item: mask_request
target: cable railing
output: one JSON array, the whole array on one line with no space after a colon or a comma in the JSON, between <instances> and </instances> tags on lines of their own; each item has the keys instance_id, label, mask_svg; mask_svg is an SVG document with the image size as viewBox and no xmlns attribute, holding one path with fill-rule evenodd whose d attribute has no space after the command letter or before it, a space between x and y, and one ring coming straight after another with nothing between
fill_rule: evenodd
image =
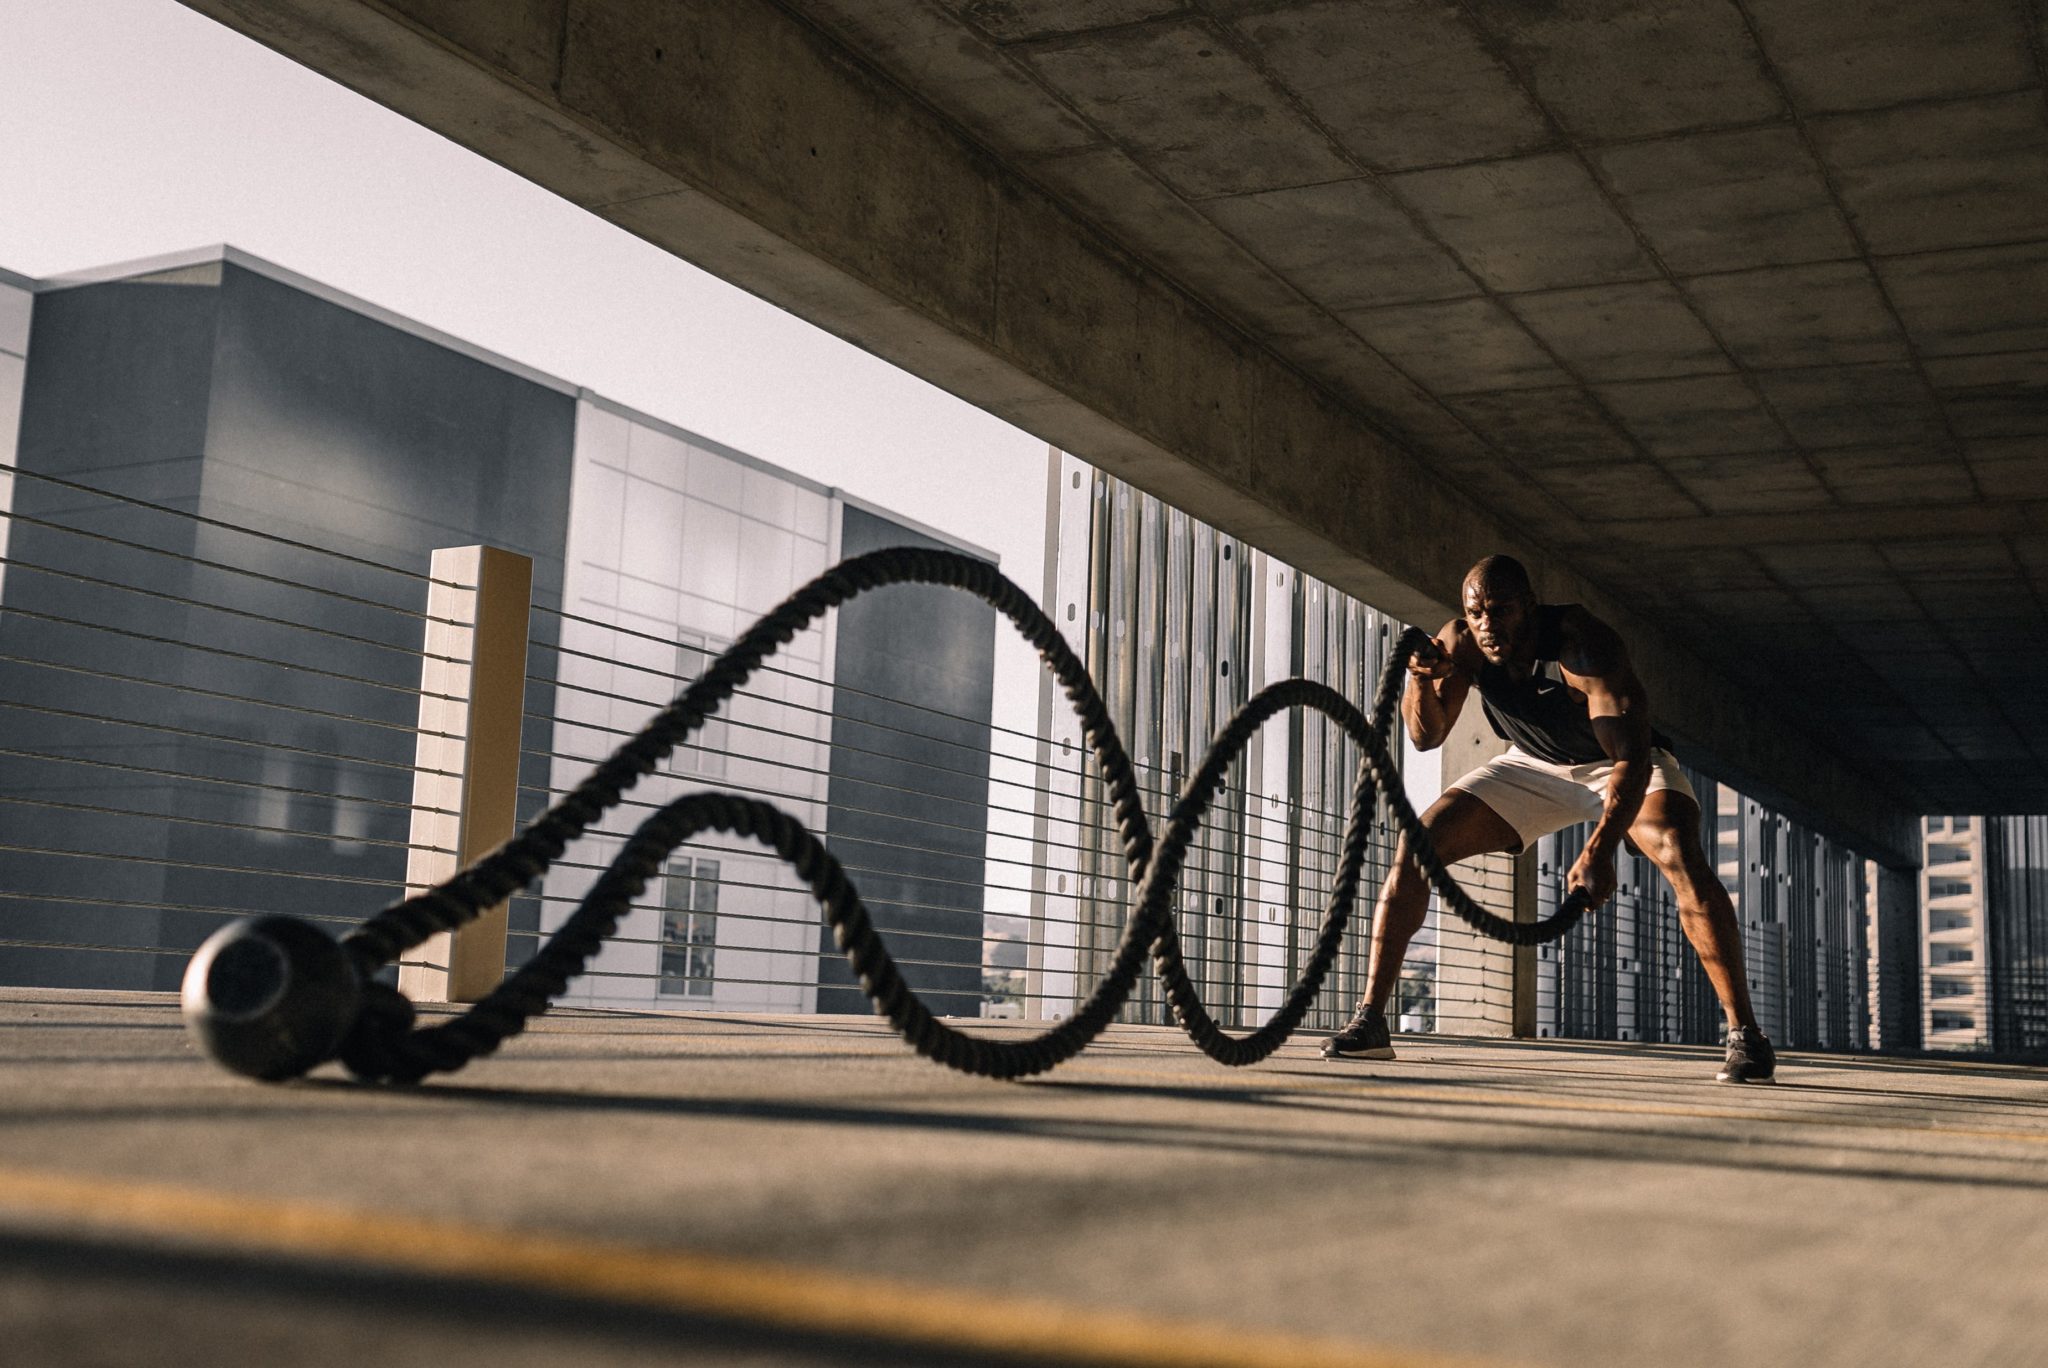
<instances>
[{"instance_id":1,"label":"cable railing","mask_svg":"<svg viewBox=\"0 0 2048 1368\"><path fill-rule=\"evenodd\" d=\"M59 755L0 747L0 759L20 759L106 770L124 774L244 789L252 792L338 803L354 803L400 811L445 816L460 816L456 810L365 795L350 794L249 780L192 774L186 771L141 765L95 757ZM428 771L458 778L454 772Z\"/></svg>"},{"instance_id":2,"label":"cable railing","mask_svg":"<svg viewBox=\"0 0 2048 1368\"><path fill-rule=\"evenodd\" d=\"M168 737L258 749L269 753L358 768L381 769L410 774L418 772L459 779L460 773L387 758L294 745L269 738L241 736L186 727L140 717L117 716L76 709L68 709L9 698L0 698L0 709L9 709L67 721L108 724ZM53 761L78 761L78 757L22 751L20 757ZM185 776L196 781L231 782L197 774ZM27 664L40 666L43 662L31 660Z\"/></svg>"},{"instance_id":3,"label":"cable railing","mask_svg":"<svg viewBox=\"0 0 2048 1368\"><path fill-rule=\"evenodd\" d=\"M887 815L902 823L939 830L985 833L986 827L972 827L919 812L886 811L843 797L832 805L842 812L867 816ZM830 770L783 760L764 759L735 749L704 748L723 759L829 779ZM1239 853L1228 847L1211 844L1199 837L1189 847L1191 854L1229 855L1241 861L1247 870L1288 867L1276 857ZM782 802L818 802L810 793L758 782L747 785L748 791ZM588 765L604 758L560 751L527 749L521 753L528 757ZM1011 835L1007 839L1032 839L1035 846L1050 855L1054 850L1077 854L1094 849L1075 841L1029 838ZM1035 811L990 801L984 807L991 816L1033 817ZM874 782L863 785L907 796L923 796L924 791L910 786ZM628 797L621 800L622 809L651 811L661 805L651 800ZM1338 822L1316 829L1334 846L1340 831ZM709 781L715 775L678 773L670 777L679 782ZM1065 864L1036 863L1029 866L1051 872L1068 868ZM937 854L937 848L897 843L904 849ZM840 749L851 754L879 754L864 748L845 746ZM539 793L548 791L541 785L522 785L529 791ZM1017 863L989 853L991 863ZM571 724L593 730L612 731L583 723ZM773 735L788 735L763 727L755 729ZM1026 788L1040 795L1051 790ZM1254 819L1279 823L1279 819Z\"/></svg>"},{"instance_id":4,"label":"cable railing","mask_svg":"<svg viewBox=\"0 0 2048 1368\"><path fill-rule=\"evenodd\" d=\"M420 837L418 820L458 818L455 807L404 795L423 779L460 780L460 771L411 753L422 739L461 745L460 732L422 723L420 701L460 704L461 696L423 682L433 666L463 668L462 657L426 648L423 632L466 624L426 606L430 589L469 587L408 565L337 550L77 480L21 470L20 491L41 484L63 492L63 510L17 492L0 569L0 759L0 972L15 981L89 981L110 956L129 963L103 973L105 986L169 986L196 942L221 923L278 906L336 928L405 893L408 857L456 858L448 841ZM692 747L693 759L755 779L750 791L820 811L910 972L931 971L939 998L957 1008L965 981L975 1004L1055 1017L1071 1007L1128 915L1129 877L1088 831L1108 831L1101 779L1036 731L785 661L770 665L721 720L722 745ZM1320 888L1336 865L1343 812L1309 792L1263 793L1239 777L1225 787L1215 820L1191 845L1184 951L1198 983L1235 985L1214 998L1223 1020L1248 1019L1279 984L1320 914ZM730 841L689 842L677 855L726 867L715 912L697 960L662 921L678 911L655 900L632 907L648 924L619 938L615 954L650 962L598 971L613 1002L639 982L651 1003L697 1007L758 1002L769 988L815 1002L831 985L832 954L792 880L763 866L751 876ZM703 646L540 602L532 608L517 798L522 813L541 809L631 728L592 713L654 713L689 677L604 648L627 636L678 661ZM524 955L599 867L575 858L513 900L512 954ZM1167 767L1141 766L1141 801L1162 814L1173 798ZM616 687L587 667L620 668L650 687ZM653 811L653 799L630 795L621 817ZM584 839L616 842L628 832L605 826ZM1134 1013L1163 1011L1154 994L1141 994Z\"/></svg>"},{"instance_id":5,"label":"cable railing","mask_svg":"<svg viewBox=\"0 0 2048 1368\"><path fill-rule=\"evenodd\" d=\"M197 941L227 920L275 908L337 929L406 894L409 858L458 859L448 839L423 836L421 823L459 818L456 805L422 798L424 780L460 782L461 768L423 759L422 741L461 747L462 733L423 721L422 703L459 705L463 695L426 680L467 660L427 646L429 632L468 624L428 606L429 591L471 588L426 571L426 547L384 562L60 477L21 472L0 581L0 975L78 982L111 956L105 986L171 987ZM837 670L821 644L818 663L771 660L716 719L537 882L514 896L504 938L514 964L576 907L613 847L678 792L715 782L815 815L911 977L925 975L945 1009L1054 1019L1073 1009L1115 948L1134 894L1105 805L1108 790L1054 710L1051 730L910 695ZM1180 936L1189 972L1220 1021L1243 1026L1264 1016L1313 941L1339 850L1357 748L1318 722L1275 720L1272 746L1241 756L1186 853ZM807 893L785 871L734 840L706 836L678 846L675 889L630 901L626 922L572 1002L723 1009L858 1007ZM548 569L530 612L514 783L521 820L547 807L688 683L717 638L679 618L670 634L606 619L560 568ZM1699 1038L1717 1007L1702 997L1669 900L1637 869L1611 911L1531 955L1546 1031L1655 1039ZM1741 911L1758 928L1750 970L1760 1007L1796 1042L1802 1030L1840 1045L1867 954L1833 910L1820 922L1763 914L1752 896ZM1412 946L1400 998L1404 1021L1423 1028L1514 1007L1517 952L1431 924ZM1321 606L1301 620L1291 671L1370 683L1386 644ZM1168 678L1152 703L1124 696L1134 748L1170 755L1173 718L1220 712L1231 691L1193 700ZM1364 984L1366 936L1344 945L1308 1025L1337 1025ZM1157 822L1178 797L1176 764L1138 764L1136 796ZM1461 867L1464 885L1492 907L1513 903L1513 872L1499 859ZM1376 830L1367 844L1359 921L1394 855L1392 835ZM1169 613L1133 582L1131 641ZM1125 1009L1129 1020L1165 1020L1168 1004L1148 981ZM67 496L61 513L23 496L41 480ZM716 867L716 902L693 901L699 869ZM1209 646L1247 670L1243 646ZM201 548L176 528L222 534ZM1539 905L1557 904L1554 867Z\"/></svg>"},{"instance_id":6,"label":"cable railing","mask_svg":"<svg viewBox=\"0 0 2048 1368\"><path fill-rule=\"evenodd\" d=\"M49 575L84 584L254 623L281 628L417 659L440 659L456 664L452 657L440 657L418 649L312 623L182 595L0 554L0 569ZM20 518L39 527L68 532L77 531L45 520ZM225 570L230 567L192 557L190 564ZM97 539L114 545L135 546L115 538L101 537ZM273 583L288 583L271 576L255 576ZM435 621L431 616L422 615L422 620Z\"/></svg>"},{"instance_id":7,"label":"cable railing","mask_svg":"<svg viewBox=\"0 0 2048 1368\"><path fill-rule=\"evenodd\" d=\"M1282 824L1290 819L1257 810L1261 807L1278 807L1293 817L1326 821L1333 829L1341 825L1346 814L1341 807L1316 805L1296 798L1273 799L1227 783L1218 797L1242 805L1245 820ZM1076 780L1084 789L1103 791L1105 780L1077 762L1059 762L946 740L945 748L1025 766ZM660 698L644 698L531 673L528 681L654 709L690 680L665 673L660 676L676 686ZM834 684L833 692L887 703L894 707L950 722L971 723L972 719L921 704ZM830 710L741 689L735 699L799 711L828 720L835 716ZM929 739L925 733L863 717L858 719L860 727L920 740ZM1141 780L1136 788L1141 797L1163 808L1179 795L1170 789L1148 786ZM908 761L920 768L978 778L980 773L919 758ZM1051 787L989 776L988 783L1019 788L1036 795L1055 793ZM635 729L591 722L571 723L623 739L633 734ZM820 679L765 664L759 672L817 684ZM988 725L992 733L1023 738L1036 746L1044 741L1034 733ZM733 719L725 719L728 726L783 734L779 729ZM699 749L737 759L758 759L746 752L706 746ZM592 660L605 659L593 652L571 652L557 645L546 648ZM660 675L658 668L619 661L616 666ZM679 643L633 631L633 636L674 646ZM557 757L593 763L602 756L564 756ZM1160 769L1159 765L1139 761L1140 771ZM1356 767L1354 754L1349 765L1339 765L1346 772ZM544 718L530 713L536 720L565 721L560 717ZM841 743L843 749L860 750Z\"/></svg>"}]
</instances>

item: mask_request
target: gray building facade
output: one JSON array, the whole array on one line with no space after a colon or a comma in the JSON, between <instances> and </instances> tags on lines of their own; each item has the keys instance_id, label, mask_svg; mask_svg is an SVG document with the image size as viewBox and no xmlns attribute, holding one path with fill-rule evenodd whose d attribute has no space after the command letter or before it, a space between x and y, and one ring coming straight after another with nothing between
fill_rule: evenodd
<instances>
[{"instance_id":1,"label":"gray building facade","mask_svg":"<svg viewBox=\"0 0 2048 1368\"><path fill-rule=\"evenodd\" d=\"M930 586L902 586L867 595L840 609L835 650L833 735L829 787L832 851L847 867L878 927L928 1007L938 1014L980 1015L982 911L990 764L995 610L977 598ZM843 512L840 551L847 558L894 545L942 545L867 510L849 506ZM870 1010L830 932L822 927L817 1008L830 1013ZM924 738L914 751L901 743L905 734Z\"/></svg>"},{"instance_id":2,"label":"gray building facade","mask_svg":"<svg viewBox=\"0 0 2048 1368\"><path fill-rule=\"evenodd\" d=\"M421 631L415 582L374 566L423 566L433 547L487 541L534 557L537 599L560 595L563 501L572 398L240 264L223 252L217 259L38 290L24 386L0 680L0 744L13 754L1 782L9 849L0 853L6 940L0 971L10 982L163 989L177 986L180 957L151 951L193 945L228 915L265 908L323 917L361 916L403 885ZM304 554L295 542L360 559Z\"/></svg>"},{"instance_id":3,"label":"gray building facade","mask_svg":"<svg viewBox=\"0 0 2048 1368\"><path fill-rule=\"evenodd\" d=\"M32 303L33 345L13 353L0 326L0 365L25 352L6 572L0 595L0 982L101 987L174 988L188 950L228 916L270 909L352 923L402 893L409 838L427 560L435 547L487 543L532 557L535 577L519 810L527 818L654 712L743 622L691 638L671 618L608 616L598 625L641 642L671 638L649 686L601 691L623 709L589 734L589 757L564 763L558 731L592 676L565 673L567 633L596 621L582 611L611 592L607 615L645 604L616 590L623 545L614 526L608 552L579 547L571 498L603 456L586 440L596 416L623 413L595 396L227 248L19 288ZM823 566L848 520L868 542L931 540L926 532L696 438L704 470L728 470L732 496L706 495L704 509L730 506L735 561L719 575L749 584L750 556L781 557L752 587L778 596ZM947 793L958 826L984 831L993 614L919 615L913 632L882 597L875 630L899 633L888 647L942 652L947 734L904 728L862 742L897 764L963 747L983 754L979 789L970 770ZM661 993L656 979L682 965L712 970L725 936L748 942L743 920L800 919L773 972L808 1006L820 973L815 910L799 898L750 915L748 890L717 888L696 919L653 914L646 1005L751 1006ZM938 856L944 883L903 900L936 904L961 937L909 954L911 983L946 994L980 978L980 836ZM839 783L839 733L862 724L821 643L775 703L807 718L801 740ZM520 962L573 898L548 887L515 900L510 958ZM867 794L845 837L925 801L892 788ZM670 528L671 598L688 584L694 549ZM828 805L800 811L837 843L841 825ZM744 766L748 733L728 724L719 739ZM689 436L644 418L637 424L682 452ZM722 603L735 620L757 606L751 589ZM608 575L611 589L572 599L566 589ZM891 854L892 868L918 867L923 844ZM788 788L742 773L752 791L783 798ZM885 692L891 680L860 669L860 692Z\"/></svg>"},{"instance_id":4,"label":"gray building facade","mask_svg":"<svg viewBox=\"0 0 2048 1368\"><path fill-rule=\"evenodd\" d=\"M21 398L33 301L33 281L0 268L0 514L5 514L11 505L13 481L11 468L15 460ZM5 586L6 554L11 525L5 517L0 517L0 586Z\"/></svg>"}]
</instances>

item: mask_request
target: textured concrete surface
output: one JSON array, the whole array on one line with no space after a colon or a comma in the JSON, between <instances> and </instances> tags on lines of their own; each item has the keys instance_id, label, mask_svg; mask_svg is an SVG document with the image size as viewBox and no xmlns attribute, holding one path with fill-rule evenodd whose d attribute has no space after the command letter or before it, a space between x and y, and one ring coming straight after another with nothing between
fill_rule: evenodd
<instances>
[{"instance_id":1,"label":"textured concrete surface","mask_svg":"<svg viewBox=\"0 0 2048 1368\"><path fill-rule=\"evenodd\" d=\"M163 997L8 990L0 999L0 1334L12 1363L783 1363L985 1361L985 1356L792 1333L771 1314L715 1320L508 1285L405 1273L403 1257L308 1258L283 1244L143 1229L131 1191L139 1182L262 1204L319 1203L399 1219L767 1262L796 1286L823 1274L887 1279L916 1299L962 1292L997 1309L1018 1299L1333 1339L1409 1362L1890 1364L2032 1362L2048 1302L2048 1076L2023 1068L1830 1057L1788 1058L1775 1089L1715 1086L1708 1051L1619 1045L1406 1039L1395 1063L1327 1065L1304 1042L1247 1071L1215 1067L1168 1029L1124 1028L1044 1080L1006 1085L954 1076L910 1055L879 1023L862 1019L563 1014L463 1074L413 1090L369 1090L327 1074L289 1087L243 1083L195 1058ZM34 1181L54 1173L106 1194L64 1214L36 1205ZM1023 1361L1047 1361L1046 1344L1017 1343Z\"/></svg>"},{"instance_id":2,"label":"textured concrete surface","mask_svg":"<svg viewBox=\"0 0 2048 1368\"><path fill-rule=\"evenodd\" d=\"M1695 0L1652 7L1609 1L1410 0L1366 6L1312 0L1112 6L793 0L796 7L1313 380L1372 415L1438 474L1673 636L1709 654L1748 652L1781 678L1845 705L1809 722L1886 787L1932 810L2032 810L2043 802L2048 715L2003 646L2040 651L2048 473L2048 105L2041 5L1989 1L1847 10L1813 0ZM1726 719L1694 719L1684 719L1711 746L1734 733ZM1036 132L1054 111L1071 121L1049 147ZM1904 522L1932 504L1949 516L1937 527Z\"/></svg>"},{"instance_id":3,"label":"textured concrete surface","mask_svg":"<svg viewBox=\"0 0 2048 1368\"><path fill-rule=\"evenodd\" d=\"M2048 797L2048 701L2032 687L2048 637L2042 212L2048 139L2039 6L1995 0L1842 15L1810 0L1693 0L1651 9L1604 0L1538 6L1465 0L1068 3L796 0L710 5L543 0L482 10L441 0L187 1L642 234L1401 616L1436 618L1477 552L1506 548L1531 558L1552 598L1583 598L1624 627L1666 723L1696 758L1760 797L1888 862L1910 865L1909 812L2034 810Z\"/></svg>"}]
</instances>

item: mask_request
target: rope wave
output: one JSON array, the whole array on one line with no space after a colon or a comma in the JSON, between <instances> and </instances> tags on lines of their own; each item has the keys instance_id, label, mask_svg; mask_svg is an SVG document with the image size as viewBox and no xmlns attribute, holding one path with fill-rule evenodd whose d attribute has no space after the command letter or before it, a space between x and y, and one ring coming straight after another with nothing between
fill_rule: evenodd
<instances>
[{"instance_id":1,"label":"rope wave","mask_svg":"<svg viewBox=\"0 0 2048 1368\"><path fill-rule=\"evenodd\" d=\"M1479 907L1449 875L1397 781L1389 741L1407 660L1430 639L1416 628L1403 633L1379 683L1370 717L1324 684L1298 678L1273 683L1248 700L1228 721L1177 799L1156 842L1138 797L1136 773L1092 679L1052 621L1024 591L986 562L942 549L894 548L854 557L825 571L753 625L670 704L556 804L498 849L437 887L386 908L342 938L340 948L359 983L353 1018L337 1029L338 1047L316 1046L309 1054L336 1058L364 1080L407 1082L460 1068L521 1032L578 978L677 845L707 831L749 838L771 849L810 887L870 1002L918 1053L957 1070L993 1078L1018 1079L1050 1070L1081 1051L1109 1024L1134 990L1148 952L1178 1023L1200 1049L1223 1065L1245 1066L1266 1058L1293 1033L1313 1003L1351 921L1367 842L1380 797L1444 904L1481 934L1518 946L1545 943L1564 935L1587 908L1576 892L1543 922L1515 923ZM698 791L668 803L641 824L570 916L531 959L465 1014L419 1029L411 1002L372 975L436 933L455 929L539 878L564 851L695 731L769 658L827 612L866 592L896 584L925 584L970 592L1000 611L1034 647L1074 708L1109 795L1109 806L1137 896L1108 971L1078 1011L1033 1038L1002 1041L963 1033L935 1017L907 985L839 860L794 817L767 803L732 792ZM1279 1011L1249 1035L1231 1036L1210 1015L1184 965L1171 903L1187 852L1231 765L1265 721L1293 707L1317 710L1343 729L1362 750L1336 873L1314 950ZM273 1073L229 1064L260 1077L285 1077L311 1067L303 1054ZM202 947L192 974L221 962ZM195 985L188 974L186 1015L193 1021Z\"/></svg>"}]
</instances>

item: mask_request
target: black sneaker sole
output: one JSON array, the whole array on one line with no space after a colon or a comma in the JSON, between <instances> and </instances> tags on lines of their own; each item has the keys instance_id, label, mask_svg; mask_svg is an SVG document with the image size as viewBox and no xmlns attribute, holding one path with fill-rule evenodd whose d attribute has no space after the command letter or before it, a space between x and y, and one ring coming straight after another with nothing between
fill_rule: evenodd
<instances>
[{"instance_id":1,"label":"black sneaker sole","mask_svg":"<svg viewBox=\"0 0 2048 1368\"><path fill-rule=\"evenodd\" d=\"M1335 1046L1330 1042L1326 1041L1322 1048L1323 1058L1331 1059L1393 1060L1397 1054L1391 1046L1360 1049L1347 1049Z\"/></svg>"}]
</instances>

